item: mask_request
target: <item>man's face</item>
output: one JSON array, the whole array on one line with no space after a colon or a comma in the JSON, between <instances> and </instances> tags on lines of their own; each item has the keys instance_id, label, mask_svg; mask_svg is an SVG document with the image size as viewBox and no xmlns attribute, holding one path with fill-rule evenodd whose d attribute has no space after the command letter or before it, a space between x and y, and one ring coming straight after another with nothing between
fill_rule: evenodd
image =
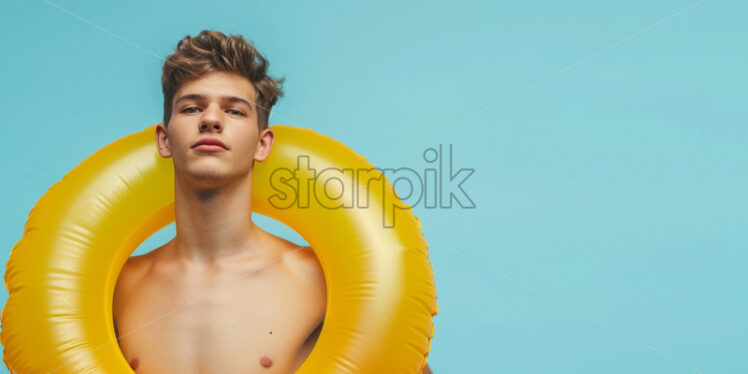
<instances>
[{"instance_id":1,"label":"man's face","mask_svg":"<svg viewBox=\"0 0 748 374\"><path fill-rule=\"evenodd\" d=\"M254 160L263 161L269 154L273 139L272 131L268 129L259 132L255 88L246 78L232 73L222 72L210 72L197 79L183 84L175 94L172 104L172 114L168 128L159 123L156 132L156 139L160 154L164 157L172 157L176 174L191 184L202 187L216 187L237 178L242 178L251 172ZM207 138L218 140L226 146L200 146L196 143Z\"/></svg>"}]
</instances>

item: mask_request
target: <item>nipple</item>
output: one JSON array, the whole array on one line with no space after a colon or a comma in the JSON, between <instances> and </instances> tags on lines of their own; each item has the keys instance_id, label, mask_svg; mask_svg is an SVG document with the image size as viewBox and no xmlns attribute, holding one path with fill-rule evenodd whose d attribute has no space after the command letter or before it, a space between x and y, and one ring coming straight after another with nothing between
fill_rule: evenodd
<instances>
[{"instance_id":1,"label":"nipple","mask_svg":"<svg viewBox=\"0 0 748 374\"><path fill-rule=\"evenodd\" d=\"M272 366L272 360L266 356L264 356L260 359L260 363L264 368L268 368Z\"/></svg>"},{"instance_id":2,"label":"nipple","mask_svg":"<svg viewBox=\"0 0 748 374\"><path fill-rule=\"evenodd\" d=\"M130 366L133 370L137 369L139 362L137 358L133 358L135 359L130 360L129 364Z\"/></svg>"}]
</instances>

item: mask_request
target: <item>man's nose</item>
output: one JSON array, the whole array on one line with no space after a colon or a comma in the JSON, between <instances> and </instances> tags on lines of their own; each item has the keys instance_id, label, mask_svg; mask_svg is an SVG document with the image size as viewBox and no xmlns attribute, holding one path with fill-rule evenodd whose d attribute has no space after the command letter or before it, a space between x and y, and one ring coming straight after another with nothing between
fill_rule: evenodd
<instances>
[{"instance_id":1,"label":"man's nose","mask_svg":"<svg viewBox=\"0 0 748 374\"><path fill-rule=\"evenodd\" d=\"M222 131L222 114L221 110L220 105L216 104L209 104L206 108L201 119L200 126L200 131Z\"/></svg>"}]
</instances>

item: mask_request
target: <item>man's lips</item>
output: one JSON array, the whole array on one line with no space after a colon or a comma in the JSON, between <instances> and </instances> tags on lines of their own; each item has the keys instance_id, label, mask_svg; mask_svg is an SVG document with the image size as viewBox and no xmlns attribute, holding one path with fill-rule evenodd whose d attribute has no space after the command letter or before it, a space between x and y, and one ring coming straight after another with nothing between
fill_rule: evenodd
<instances>
[{"instance_id":1,"label":"man's lips","mask_svg":"<svg viewBox=\"0 0 748 374\"><path fill-rule=\"evenodd\" d=\"M222 151L226 151L226 149L220 146L216 145L202 144L204 145L199 145L193 148L197 151L216 152Z\"/></svg>"},{"instance_id":2,"label":"man's lips","mask_svg":"<svg viewBox=\"0 0 748 374\"><path fill-rule=\"evenodd\" d=\"M202 138L195 143L190 147L198 151L207 151L211 152L228 150L227 146L217 138Z\"/></svg>"}]
</instances>

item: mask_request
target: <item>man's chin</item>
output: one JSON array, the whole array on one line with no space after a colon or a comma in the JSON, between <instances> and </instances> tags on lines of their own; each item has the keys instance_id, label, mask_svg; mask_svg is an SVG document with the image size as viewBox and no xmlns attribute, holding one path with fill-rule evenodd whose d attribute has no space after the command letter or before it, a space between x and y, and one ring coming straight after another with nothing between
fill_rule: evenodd
<instances>
[{"instance_id":1,"label":"man's chin","mask_svg":"<svg viewBox=\"0 0 748 374\"><path fill-rule=\"evenodd\" d=\"M200 189L210 189L222 187L241 179L241 175L236 175L225 173L219 173L213 170L212 171L196 173L190 173L187 178L190 186Z\"/></svg>"}]
</instances>

